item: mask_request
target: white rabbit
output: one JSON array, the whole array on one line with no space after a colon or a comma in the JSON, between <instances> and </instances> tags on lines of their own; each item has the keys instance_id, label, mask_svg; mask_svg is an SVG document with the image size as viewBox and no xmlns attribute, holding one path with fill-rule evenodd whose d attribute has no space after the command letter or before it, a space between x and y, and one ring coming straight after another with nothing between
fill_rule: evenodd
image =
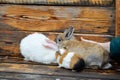
<instances>
[{"instance_id":1,"label":"white rabbit","mask_svg":"<svg viewBox=\"0 0 120 80\"><path fill-rule=\"evenodd\" d=\"M20 45L20 50L22 55L24 56L25 60L27 60L43 63L45 64L56 63L56 61L55 54L58 49L55 42L51 40L44 35L36 32L37 33L30 34L21 40Z\"/></svg>"},{"instance_id":2,"label":"white rabbit","mask_svg":"<svg viewBox=\"0 0 120 80\"><path fill-rule=\"evenodd\" d=\"M74 71L79 71L83 70L85 66L85 62L84 61L79 54L78 54L74 52L68 52L67 49L61 48L63 49L59 49L56 53L56 56L57 62L59 66L60 67L67 68L65 69L70 69Z\"/></svg>"},{"instance_id":3,"label":"white rabbit","mask_svg":"<svg viewBox=\"0 0 120 80\"><path fill-rule=\"evenodd\" d=\"M102 46L92 43L82 41L78 41L74 36L73 34L74 30L74 29L75 28L71 27L67 29L66 29L63 34L59 34L56 38L55 41L56 41L59 48L59 49L64 48L65 48L70 52L74 52L80 54L81 58L84 58L82 59L86 62L85 63L86 68L99 69L107 69L111 67L112 66L109 62L108 64L109 57L109 53L104 49L103 48Z\"/></svg>"}]
</instances>

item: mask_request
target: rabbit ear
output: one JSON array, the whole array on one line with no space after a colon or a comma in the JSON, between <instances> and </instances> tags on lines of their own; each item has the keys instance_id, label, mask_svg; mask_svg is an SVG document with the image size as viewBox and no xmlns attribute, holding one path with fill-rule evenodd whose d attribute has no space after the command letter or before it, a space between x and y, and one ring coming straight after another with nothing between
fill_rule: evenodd
<instances>
[{"instance_id":1,"label":"rabbit ear","mask_svg":"<svg viewBox=\"0 0 120 80\"><path fill-rule=\"evenodd\" d=\"M43 44L41 45L48 49L52 49L57 50L57 48L58 48L56 43L55 42L51 40L45 39L46 43L47 44Z\"/></svg>"},{"instance_id":2,"label":"rabbit ear","mask_svg":"<svg viewBox=\"0 0 120 80\"><path fill-rule=\"evenodd\" d=\"M67 29L64 31L65 37L67 39L71 39L73 35L74 31L74 27L71 26L71 27Z\"/></svg>"}]
</instances>

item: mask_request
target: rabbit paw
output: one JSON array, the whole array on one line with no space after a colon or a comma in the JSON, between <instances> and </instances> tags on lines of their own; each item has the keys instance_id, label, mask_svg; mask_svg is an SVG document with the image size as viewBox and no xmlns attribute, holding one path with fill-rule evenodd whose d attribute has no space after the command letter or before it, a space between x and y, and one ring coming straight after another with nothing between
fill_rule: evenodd
<instances>
[{"instance_id":1,"label":"rabbit paw","mask_svg":"<svg viewBox=\"0 0 120 80\"><path fill-rule=\"evenodd\" d=\"M43 63L46 64L50 64L51 62L44 61Z\"/></svg>"},{"instance_id":2,"label":"rabbit paw","mask_svg":"<svg viewBox=\"0 0 120 80\"><path fill-rule=\"evenodd\" d=\"M30 59L26 57L25 56L24 61L29 61Z\"/></svg>"},{"instance_id":3,"label":"rabbit paw","mask_svg":"<svg viewBox=\"0 0 120 80\"><path fill-rule=\"evenodd\" d=\"M99 69L99 66L97 65L92 65L91 68L94 69Z\"/></svg>"},{"instance_id":4,"label":"rabbit paw","mask_svg":"<svg viewBox=\"0 0 120 80\"><path fill-rule=\"evenodd\" d=\"M28 62L29 60L29 58L24 58L24 62Z\"/></svg>"},{"instance_id":5,"label":"rabbit paw","mask_svg":"<svg viewBox=\"0 0 120 80\"><path fill-rule=\"evenodd\" d=\"M77 72L74 70L72 70L72 72Z\"/></svg>"},{"instance_id":6,"label":"rabbit paw","mask_svg":"<svg viewBox=\"0 0 120 80\"><path fill-rule=\"evenodd\" d=\"M60 68L63 67L59 64L60 65L56 67Z\"/></svg>"}]
</instances>

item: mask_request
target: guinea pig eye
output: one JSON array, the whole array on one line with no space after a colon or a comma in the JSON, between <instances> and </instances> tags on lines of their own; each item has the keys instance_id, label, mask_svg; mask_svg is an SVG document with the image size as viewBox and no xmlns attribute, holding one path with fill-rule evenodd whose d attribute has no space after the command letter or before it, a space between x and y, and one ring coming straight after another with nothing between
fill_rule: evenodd
<instances>
[{"instance_id":1,"label":"guinea pig eye","mask_svg":"<svg viewBox=\"0 0 120 80\"><path fill-rule=\"evenodd\" d=\"M64 46L63 48L66 49L68 48Z\"/></svg>"},{"instance_id":2,"label":"guinea pig eye","mask_svg":"<svg viewBox=\"0 0 120 80\"><path fill-rule=\"evenodd\" d=\"M60 42L61 40L62 39L57 40Z\"/></svg>"}]
</instances>

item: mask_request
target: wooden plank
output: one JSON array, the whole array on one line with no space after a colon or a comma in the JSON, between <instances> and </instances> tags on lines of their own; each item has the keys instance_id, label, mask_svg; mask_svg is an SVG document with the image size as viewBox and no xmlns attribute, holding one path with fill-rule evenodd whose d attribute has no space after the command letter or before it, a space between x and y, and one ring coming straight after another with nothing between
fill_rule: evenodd
<instances>
[{"instance_id":1,"label":"wooden plank","mask_svg":"<svg viewBox=\"0 0 120 80\"><path fill-rule=\"evenodd\" d=\"M44 20L46 21L38 20L28 19L30 20L22 19L18 20L20 19L8 18L7 18L4 20L6 24L10 25L14 28L12 29L16 28L18 30L22 30L37 31L55 31L53 32L58 31L58 32L62 31L71 25L75 27L76 31L76 32L81 33L89 33L104 34L109 34L113 35L114 33L114 28L111 27L114 27L110 25L112 25L111 22L101 22L87 21L71 20Z\"/></svg>"},{"instance_id":2,"label":"wooden plank","mask_svg":"<svg viewBox=\"0 0 120 80\"><path fill-rule=\"evenodd\" d=\"M78 79L77 77L72 78L74 77L60 76L54 76L50 75L49 77L49 75L45 75L33 74L17 73L13 72L0 72L0 80L77 80L75 79L79 80L83 79L90 80L86 78L82 78ZM95 79L94 79L92 80L97 80Z\"/></svg>"},{"instance_id":3,"label":"wooden plank","mask_svg":"<svg viewBox=\"0 0 120 80\"><path fill-rule=\"evenodd\" d=\"M115 17L115 12L114 7L104 8L106 7L83 7L75 6L77 7L69 6L49 6L29 6L21 5L23 6L11 5L2 5L4 6L0 7L1 21L2 21L1 23L7 24L11 26L11 27L6 30L12 29L15 30L22 30L39 31L61 31L67 27L68 27L71 25L75 27L76 31L76 32L81 33L88 33L105 34L109 34L114 35L115 31L114 23ZM7 28L0 26L1 31L2 30L4 30ZM18 10L20 11L17 11ZM92 16L93 15L95 16Z\"/></svg>"},{"instance_id":4,"label":"wooden plank","mask_svg":"<svg viewBox=\"0 0 120 80\"><path fill-rule=\"evenodd\" d=\"M34 32L22 31L0 31L0 55L16 56L20 56L19 44L20 44L21 39L28 35L29 34ZM113 37L112 36L106 35L96 35L92 34L94 35L86 34L75 34L76 37L79 41L80 39L80 37L83 36L84 38L93 40L101 42L105 42L111 40L109 39ZM48 32L44 32L46 33L42 33L44 34L50 38L52 40L54 40L57 35L61 33Z\"/></svg>"},{"instance_id":5,"label":"wooden plank","mask_svg":"<svg viewBox=\"0 0 120 80\"><path fill-rule=\"evenodd\" d=\"M37 4L44 5L42 4L47 5L80 5L84 6L82 5L87 6L113 6L114 4L114 0L62 0L64 1L56 0L0 0L0 3L8 3L21 4L34 4L35 6L35 4L39 5Z\"/></svg>"},{"instance_id":6,"label":"wooden plank","mask_svg":"<svg viewBox=\"0 0 120 80\"><path fill-rule=\"evenodd\" d=\"M4 56L0 56L0 63L10 63L23 64L37 65L42 65L53 66L57 66L59 65L55 63L49 64L45 64L31 61L25 61L23 57L16 57ZM112 63L113 67L112 71L119 71L120 67L120 64L113 60L111 60L111 65ZM88 69L83 70L85 71L92 72L96 72L96 70ZM109 72L110 74L111 70L103 70L99 71L98 69L99 72L103 71L104 72Z\"/></svg>"},{"instance_id":7,"label":"wooden plank","mask_svg":"<svg viewBox=\"0 0 120 80\"><path fill-rule=\"evenodd\" d=\"M1 15L12 16L16 16L20 17L19 16L23 17L28 16L28 17L30 16L34 18L34 17L38 17L38 19L41 18L41 19L43 18L44 20L44 17L48 19L49 17L49 19L53 17L56 17L57 19L61 18L59 19L64 18L84 18L101 19L108 20L115 17L114 12L115 12L114 7L106 7L108 8L104 7L86 7L74 6L76 7L72 6L29 6L21 5L23 6L17 5L2 5L1 9L0 7L1 12L2 10ZM17 11L18 9L19 11L19 12ZM102 13L104 14L101 14ZM93 15L95 16L92 16Z\"/></svg>"},{"instance_id":8,"label":"wooden plank","mask_svg":"<svg viewBox=\"0 0 120 80\"><path fill-rule=\"evenodd\" d=\"M120 14L119 16L120 12L120 1L118 0L116 0L116 31L115 29L116 33L115 35L117 36L120 36Z\"/></svg>"},{"instance_id":9,"label":"wooden plank","mask_svg":"<svg viewBox=\"0 0 120 80\"><path fill-rule=\"evenodd\" d=\"M59 65L55 63L47 64L40 63L31 61L26 61L25 62L24 57L20 56L22 57L18 56L20 57L16 57L4 56L0 56L0 63L14 63L21 64L25 64L38 65L44 65L51 66L55 66Z\"/></svg>"},{"instance_id":10,"label":"wooden plank","mask_svg":"<svg viewBox=\"0 0 120 80\"><path fill-rule=\"evenodd\" d=\"M75 35L80 41L80 36L84 36L84 38L93 40L101 42L109 41L111 37L111 36L108 35L114 35L115 31L114 32L115 28L113 23L115 14L114 13L114 8L112 7L107 8L103 7L83 7L75 6L77 7L69 6L70 7L66 6L38 6L12 5L1 5L0 10L0 51L0 55L19 56L20 52L19 48L20 40L24 37L30 33L36 32L37 31L42 32L40 31L45 32L45 33L50 39L54 40L57 34L60 34L57 32L62 32L64 29L70 25L74 25L76 30L75 33L76 33ZM88 34L80 34L83 33L91 33L90 35ZM95 35L97 34L106 34L104 35ZM93 15L95 16L90 16Z\"/></svg>"},{"instance_id":11,"label":"wooden plank","mask_svg":"<svg viewBox=\"0 0 120 80\"><path fill-rule=\"evenodd\" d=\"M96 74L96 72L84 72L86 71L80 72L73 72L70 70L60 69L56 67L58 66L53 66L37 65L33 65L23 64L19 64L11 63L13 64L9 63L1 63L0 66L0 72L8 72L19 73L26 74L41 75L56 76L62 77L66 77L66 76L70 78L78 78L78 79L82 78L86 78L90 79L88 78L92 79L90 78L95 79L110 79L119 80L120 78L119 73L113 71L107 72L102 71L104 70L98 70Z\"/></svg>"},{"instance_id":12,"label":"wooden plank","mask_svg":"<svg viewBox=\"0 0 120 80\"><path fill-rule=\"evenodd\" d=\"M92 78L88 77L90 78L86 77L87 78L83 77L74 77L60 76L55 76L49 75L51 76L45 75L31 74L18 73L12 72L1 72L0 75L0 79L3 80L104 80L100 78ZM120 79L115 79L118 80ZM106 80L106 79L105 78L105 80Z\"/></svg>"}]
</instances>

